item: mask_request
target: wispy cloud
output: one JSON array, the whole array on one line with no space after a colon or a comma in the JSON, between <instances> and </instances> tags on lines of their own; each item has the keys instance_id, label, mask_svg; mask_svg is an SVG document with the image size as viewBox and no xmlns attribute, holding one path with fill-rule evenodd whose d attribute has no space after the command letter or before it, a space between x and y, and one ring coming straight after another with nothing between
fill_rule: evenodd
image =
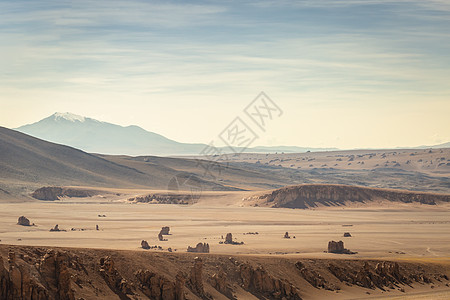
<instances>
[{"instance_id":1,"label":"wispy cloud","mask_svg":"<svg viewBox=\"0 0 450 300\"><path fill-rule=\"evenodd\" d=\"M272 91L286 100L285 105L295 106L297 96L307 103L320 103L322 108L375 101L400 103L406 107L412 102L424 105L431 100L442 106L442 99L450 97L448 82L450 75L450 33L445 29L450 27L450 3L443 1L322 0L286 1L194 1L190 2L160 1L82 1L0 1L0 56L0 102L30 103L31 99L47 99L48 106L56 105L59 97L70 99L84 97L93 103L85 106L100 110L102 99L107 98L114 102L112 107L122 106L121 99L142 104L146 98L165 100L158 108L169 114L175 103L180 104L183 98L193 102L193 107L210 99L229 99L233 94L248 97L261 90ZM203 113L207 113L210 106L201 107ZM449 105L443 106L441 112L449 111ZM228 100L239 104L239 99ZM296 122L294 117L285 122ZM44 104L38 109L47 109ZM340 142L346 143L343 135Z\"/></svg>"}]
</instances>

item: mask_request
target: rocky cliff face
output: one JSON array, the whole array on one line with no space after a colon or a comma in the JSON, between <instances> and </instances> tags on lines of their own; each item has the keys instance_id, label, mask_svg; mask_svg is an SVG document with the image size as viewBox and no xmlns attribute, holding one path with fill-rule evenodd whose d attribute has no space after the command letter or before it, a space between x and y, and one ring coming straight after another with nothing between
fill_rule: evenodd
<instances>
[{"instance_id":1,"label":"rocky cliff face","mask_svg":"<svg viewBox=\"0 0 450 300\"><path fill-rule=\"evenodd\" d=\"M430 265L416 263L364 260L301 259L278 257L225 256L208 254L197 257L187 253L182 254L140 251L124 251L84 249L54 249L42 247L32 247L0 245L0 300L24 299L29 300L59 299L63 300L98 299L156 299L160 300L213 299L217 298L238 299L256 298L263 299L300 299L312 294L320 292L324 299L333 298L342 287L346 289L362 289L367 292L390 290L390 295L415 285L448 288L450 283L448 266Z\"/></svg>"},{"instance_id":2,"label":"rocky cliff face","mask_svg":"<svg viewBox=\"0 0 450 300\"><path fill-rule=\"evenodd\" d=\"M243 200L251 205L258 205L274 207L299 208L304 208L316 207L320 205L327 206L337 206L344 205L348 202L355 202L364 203L376 200L386 200L394 202L411 203L419 203L429 205L434 205L440 202L450 202L450 195L414 192L406 191L382 189L342 185L335 185L316 184L312 185L302 185L289 187L278 189L266 194L249 197Z\"/></svg>"}]
</instances>

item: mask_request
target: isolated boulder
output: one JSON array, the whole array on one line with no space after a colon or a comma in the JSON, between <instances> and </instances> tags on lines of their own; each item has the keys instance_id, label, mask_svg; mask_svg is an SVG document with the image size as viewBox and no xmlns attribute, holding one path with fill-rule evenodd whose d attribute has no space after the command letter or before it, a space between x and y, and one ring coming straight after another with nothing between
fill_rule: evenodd
<instances>
[{"instance_id":1,"label":"isolated boulder","mask_svg":"<svg viewBox=\"0 0 450 300\"><path fill-rule=\"evenodd\" d=\"M233 242L233 240L232 233L227 233L225 240L225 244L232 244Z\"/></svg>"},{"instance_id":2,"label":"isolated boulder","mask_svg":"<svg viewBox=\"0 0 450 300\"><path fill-rule=\"evenodd\" d=\"M346 237L352 237L352 236L349 232L345 232L343 236Z\"/></svg>"},{"instance_id":3,"label":"isolated boulder","mask_svg":"<svg viewBox=\"0 0 450 300\"><path fill-rule=\"evenodd\" d=\"M290 239L289 233L287 232L285 232L284 238L286 239Z\"/></svg>"},{"instance_id":4,"label":"isolated boulder","mask_svg":"<svg viewBox=\"0 0 450 300\"><path fill-rule=\"evenodd\" d=\"M57 232L62 231L59 227L58 223L57 225L56 223L55 227L50 229L51 232Z\"/></svg>"},{"instance_id":5,"label":"isolated boulder","mask_svg":"<svg viewBox=\"0 0 450 300\"><path fill-rule=\"evenodd\" d=\"M150 249L150 247L147 241L143 240L141 242L141 247L144 249Z\"/></svg>"},{"instance_id":6,"label":"isolated boulder","mask_svg":"<svg viewBox=\"0 0 450 300\"><path fill-rule=\"evenodd\" d=\"M17 225L26 226L31 226L31 224L29 220L29 219L24 216L20 216L18 219Z\"/></svg>"}]
</instances>

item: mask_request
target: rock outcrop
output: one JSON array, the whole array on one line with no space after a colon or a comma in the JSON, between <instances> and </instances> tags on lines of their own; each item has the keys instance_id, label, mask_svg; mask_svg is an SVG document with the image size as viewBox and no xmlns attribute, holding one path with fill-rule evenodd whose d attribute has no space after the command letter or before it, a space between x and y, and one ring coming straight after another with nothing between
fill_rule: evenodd
<instances>
[{"instance_id":1,"label":"rock outcrop","mask_svg":"<svg viewBox=\"0 0 450 300\"><path fill-rule=\"evenodd\" d=\"M56 224L55 227L50 229L51 232L55 232L66 231L61 229L60 229L58 224Z\"/></svg>"},{"instance_id":2,"label":"rock outcrop","mask_svg":"<svg viewBox=\"0 0 450 300\"><path fill-rule=\"evenodd\" d=\"M291 258L242 256L204 255L202 259L196 258L193 263L191 254L164 253L155 253L140 251L121 251L101 249L54 249L43 247L0 245L0 300L31 300L58 299L62 300L101 299L157 299L162 300L227 298L232 299L300 299L301 295L311 295L315 289L324 289L320 292L323 298L334 298L338 290L345 286L339 293L342 297L355 295L351 292L362 292L361 288L404 291L405 286L412 286L416 283L424 286L446 289L449 285L448 266L443 264L418 262L396 262L354 259L299 259L293 262Z\"/></svg>"},{"instance_id":3,"label":"rock outcrop","mask_svg":"<svg viewBox=\"0 0 450 300\"><path fill-rule=\"evenodd\" d=\"M434 205L439 202L450 202L450 195L394 190L343 185L325 184L306 184L278 189L266 194L253 196L243 199L247 202L254 203L253 205L274 207L297 208L305 209L320 206L339 206L344 205L349 202L365 203L369 201L380 199L396 202L407 203L417 203L430 205Z\"/></svg>"},{"instance_id":4,"label":"rock outcrop","mask_svg":"<svg viewBox=\"0 0 450 300\"><path fill-rule=\"evenodd\" d=\"M80 198L91 197L97 195L101 192L97 191L91 190L85 190L72 188L56 187L43 187L38 189L31 194L32 197L39 200L43 200L52 201L57 200L61 197L82 197Z\"/></svg>"},{"instance_id":5,"label":"rock outcrop","mask_svg":"<svg viewBox=\"0 0 450 300\"><path fill-rule=\"evenodd\" d=\"M188 246L187 251L187 252L204 253L208 253L210 252L210 248L208 243L198 243L195 248Z\"/></svg>"},{"instance_id":6,"label":"rock outcrop","mask_svg":"<svg viewBox=\"0 0 450 300\"><path fill-rule=\"evenodd\" d=\"M135 275L145 295L151 299L174 300L184 300L185 298L184 288L185 280L184 281L185 276L181 273L177 274L175 282L171 281L165 277L157 274L148 270L138 270Z\"/></svg>"},{"instance_id":7,"label":"rock outcrop","mask_svg":"<svg viewBox=\"0 0 450 300\"><path fill-rule=\"evenodd\" d=\"M233 240L232 233L227 233L225 240L225 242L223 243L228 244L232 244L233 242Z\"/></svg>"},{"instance_id":8,"label":"rock outcrop","mask_svg":"<svg viewBox=\"0 0 450 300\"><path fill-rule=\"evenodd\" d=\"M158 235L158 240L161 241L166 241L168 240L164 238L162 233L160 231Z\"/></svg>"},{"instance_id":9,"label":"rock outcrop","mask_svg":"<svg viewBox=\"0 0 450 300\"><path fill-rule=\"evenodd\" d=\"M121 298L126 297L127 294L133 294L131 287L127 280L124 278L122 276L115 267L113 261L109 255L105 257L100 259L100 264L99 271L101 275L104 279L106 283L110 288L112 290Z\"/></svg>"},{"instance_id":10,"label":"rock outcrop","mask_svg":"<svg viewBox=\"0 0 450 300\"><path fill-rule=\"evenodd\" d=\"M328 253L345 254L353 254L357 253L344 248L344 244L343 241L335 242L337 241L329 241L328 246Z\"/></svg>"},{"instance_id":11,"label":"rock outcrop","mask_svg":"<svg viewBox=\"0 0 450 300\"><path fill-rule=\"evenodd\" d=\"M71 272L70 274L69 266L71 259L68 255L60 252L48 251L40 260L32 261L36 264L28 267L17 261L15 251L10 251L8 257L8 262L9 268L5 270L2 257L0 255L0 299L10 300L15 299L24 299L28 300L35 299L39 300L50 299L58 299L75 300L72 287Z\"/></svg>"},{"instance_id":12,"label":"rock outcrop","mask_svg":"<svg viewBox=\"0 0 450 300\"><path fill-rule=\"evenodd\" d=\"M151 248L150 247L147 241L143 240L141 242L141 246L142 248L147 250Z\"/></svg>"},{"instance_id":13,"label":"rock outcrop","mask_svg":"<svg viewBox=\"0 0 450 300\"><path fill-rule=\"evenodd\" d=\"M31 226L31 221L30 223L29 219L24 216L20 216L18 219L17 225L26 226Z\"/></svg>"},{"instance_id":14,"label":"rock outcrop","mask_svg":"<svg viewBox=\"0 0 450 300\"><path fill-rule=\"evenodd\" d=\"M393 288L402 284L410 284L414 281L421 283L430 283L432 280L428 277L416 272L407 274L400 270L399 264L395 262L390 262L385 261L381 262L376 262L372 263L366 262L358 269L351 271L345 268L337 266L334 264L329 264L328 270L342 282L349 284L354 284L363 287L373 289L378 288L382 290L386 288Z\"/></svg>"},{"instance_id":15,"label":"rock outcrop","mask_svg":"<svg viewBox=\"0 0 450 300\"><path fill-rule=\"evenodd\" d=\"M213 274L210 280L211 285L218 291L230 299L235 299L237 298L233 295L233 291L231 286L227 281L227 276L223 270L221 270L217 273Z\"/></svg>"},{"instance_id":16,"label":"rock outcrop","mask_svg":"<svg viewBox=\"0 0 450 300\"><path fill-rule=\"evenodd\" d=\"M205 293L204 289L203 280L203 262L201 258L199 257L195 257L194 260L194 264L192 268L191 269L189 279L189 286L191 287L191 291L198 296L203 299L212 299L209 295Z\"/></svg>"},{"instance_id":17,"label":"rock outcrop","mask_svg":"<svg viewBox=\"0 0 450 300\"><path fill-rule=\"evenodd\" d=\"M161 231L160 231L162 235L170 235L170 227L166 226L162 227Z\"/></svg>"},{"instance_id":18,"label":"rock outcrop","mask_svg":"<svg viewBox=\"0 0 450 300\"><path fill-rule=\"evenodd\" d=\"M268 273L262 266L258 266L255 268L248 264L244 263L239 266L240 270L240 276L243 282L242 286L245 290L249 290L255 295L262 295L270 299L301 299L300 292L297 288L294 287L291 283L286 280L282 280L275 278Z\"/></svg>"},{"instance_id":19,"label":"rock outcrop","mask_svg":"<svg viewBox=\"0 0 450 300\"><path fill-rule=\"evenodd\" d=\"M295 263L296 268L298 269L302 277L315 288L322 288L330 290L334 290L337 288L326 282L328 281L323 278L323 276L316 271L311 268L307 268L302 262L299 261Z\"/></svg>"},{"instance_id":20,"label":"rock outcrop","mask_svg":"<svg viewBox=\"0 0 450 300\"><path fill-rule=\"evenodd\" d=\"M233 240L233 238L232 233L227 233L226 236L225 241L222 243L224 244L241 245L245 243L243 242L237 242Z\"/></svg>"}]
</instances>

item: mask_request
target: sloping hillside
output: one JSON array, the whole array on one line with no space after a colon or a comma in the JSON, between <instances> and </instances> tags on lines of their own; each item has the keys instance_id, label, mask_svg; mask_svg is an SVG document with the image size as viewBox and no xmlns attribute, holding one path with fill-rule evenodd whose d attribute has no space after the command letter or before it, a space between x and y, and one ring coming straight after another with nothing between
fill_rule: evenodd
<instances>
[{"instance_id":1,"label":"sloping hillside","mask_svg":"<svg viewBox=\"0 0 450 300\"><path fill-rule=\"evenodd\" d=\"M224 166L220 168L225 176L222 181L204 176L205 168L195 160L177 158L167 159L152 157L135 158L124 156L105 156L90 154L74 148L41 140L16 131L0 127L0 191L1 199L10 198L19 195L25 196L43 186L81 186L127 188L145 188L166 189L173 178L187 178L194 184L200 186L204 190L237 190L249 187L270 188L283 186L283 182L259 172L246 171L242 169ZM243 178L250 178L245 183Z\"/></svg>"},{"instance_id":2,"label":"sloping hillside","mask_svg":"<svg viewBox=\"0 0 450 300\"><path fill-rule=\"evenodd\" d=\"M292 186L279 189L270 192L257 195L244 199L247 204L252 205L275 207L295 208L299 208L303 209L321 206L341 206L347 203L368 203L375 200L385 200L394 202L409 203L419 203L429 205L434 205L440 202L450 202L450 195L429 193L425 193L397 190L372 188L344 185L320 184L304 185Z\"/></svg>"}]
</instances>

